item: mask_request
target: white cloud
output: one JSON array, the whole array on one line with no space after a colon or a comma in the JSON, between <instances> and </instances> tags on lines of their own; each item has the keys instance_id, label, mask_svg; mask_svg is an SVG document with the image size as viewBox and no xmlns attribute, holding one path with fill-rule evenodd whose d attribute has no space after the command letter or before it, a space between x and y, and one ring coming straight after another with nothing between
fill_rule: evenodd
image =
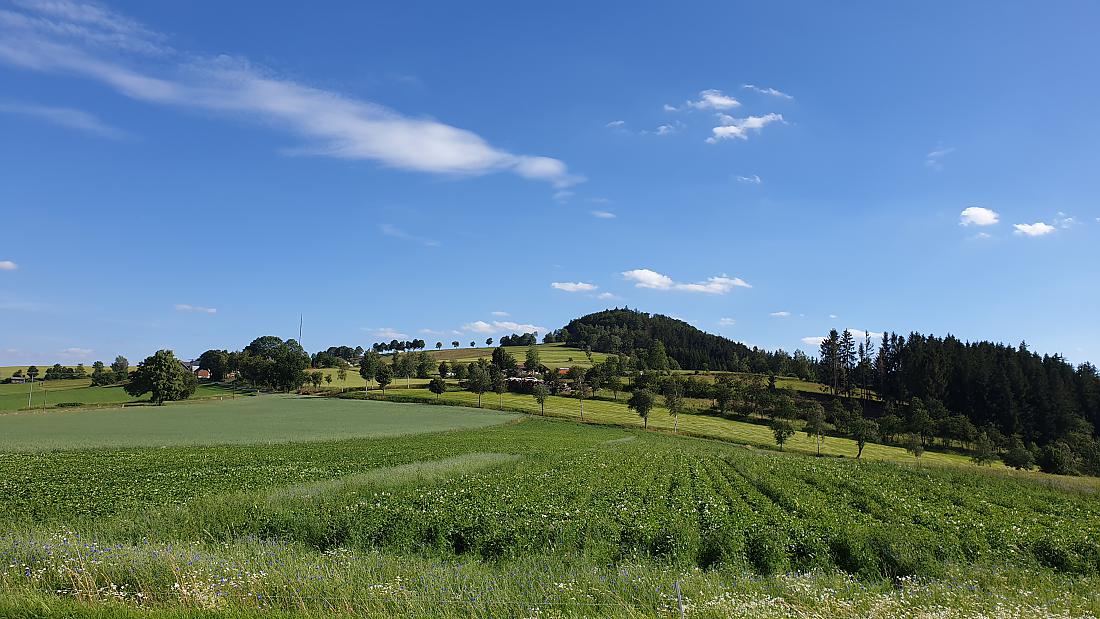
<instances>
[{"instance_id":1,"label":"white cloud","mask_svg":"<svg viewBox=\"0 0 1100 619\"><path fill-rule=\"evenodd\" d=\"M663 136L675 133L676 129L674 126L667 124L662 125L658 126L654 133L659 136Z\"/></svg>"},{"instance_id":2,"label":"white cloud","mask_svg":"<svg viewBox=\"0 0 1100 619\"><path fill-rule=\"evenodd\" d=\"M552 282L551 287L555 289L570 292L586 292L595 290L599 287L594 284L583 282Z\"/></svg>"},{"instance_id":3,"label":"white cloud","mask_svg":"<svg viewBox=\"0 0 1100 619\"><path fill-rule=\"evenodd\" d=\"M523 324L511 321L494 321L491 323L485 321L479 320L463 325L462 330L468 332L472 332L484 334L490 334L506 332L516 333L517 332L525 333L532 332L546 332L546 328L531 324Z\"/></svg>"},{"instance_id":4,"label":"white cloud","mask_svg":"<svg viewBox=\"0 0 1100 619\"><path fill-rule=\"evenodd\" d=\"M737 287L751 288L752 286L739 277L731 278L725 275L713 276L702 282L692 283L677 283L669 276L647 269L636 269L623 272L622 275L626 280L635 282L635 287L662 290L672 290L713 294L725 294Z\"/></svg>"},{"instance_id":5,"label":"white cloud","mask_svg":"<svg viewBox=\"0 0 1100 619\"><path fill-rule=\"evenodd\" d=\"M431 239L410 234L395 225L386 223L388 224L379 224L379 229L383 235L403 240L407 240L431 247L436 247L440 245L438 241Z\"/></svg>"},{"instance_id":6,"label":"white cloud","mask_svg":"<svg viewBox=\"0 0 1100 619\"><path fill-rule=\"evenodd\" d=\"M565 190L557 190L553 195L553 199L560 203L564 203L569 201L575 194L573 191Z\"/></svg>"},{"instance_id":7,"label":"white cloud","mask_svg":"<svg viewBox=\"0 0 1100 619\"><path fill-rule=\"evenodd\" d=\"M635 282L636 287L642 288L659 289L670 289L674 284L673 280L667 276L648 269L637 269L621 273L625 279Z\"/></svg>"},{"instance_id":8,"label":"white cloud","mask_svg":"<svg viewBox=\"0 0 1100 619\"><path fill-rule=\"evenodd\" d=\"M594 210L589 212L594 217L602 219L613 219L617 217L614 213L608 211L598 210Z\"/></svg>"},{"instance_id":9,"label":"white cloud","mask_svg":"<svg viewBox=\"0 0 1100 619\"><path fill-rule=\"evenodd\" d=\"M769 314L771 317L784 318L791 316L791 312L787 311L776 311Z\"/></svg>"},{"instance_id":10,"label":"white cloud","mask_svg":"<svg viewBox=\"0 0 1100 619\"><path fill-rule=\"evenodd\" d=\"M743 118L737 118L724 114L719 114L719 121L721 125L712 129L713 135L705 140L708 143L714 144L721 140L738 138L737 139L747 140L749 131L754 130L758 132L767 125L774 122L784 122L782 114L770 113L763 116L750 116Z\"/></svg>"},{"instance_id":11,"label":"white cloud","mask_svg":"<svg viewBox=\"0 0 1100 619\"><path fill-rule=\"evenodd\" d=\"M0 261L0 270L4 271L8 271L17 270L18 266L15 262L8 260Z\"/></svg>"},{"instance_id":12,"label":"white cloud","mask_svg":"<svg viewBox=\"0 0 1100 619\"><path fill-rule=\"evenodd\" d=\"M60 351L58 354L63 357L80 359L89 357L94 351L93 349L75 347L71 347Z\"/></svg>"},{"instance_id":13,"label":"white cloud","mask_svg":"<svg viewBox=\"0 0 1100 619\"><path fill-rule=\"evenodd\" d=\"M623 120L615 120L607 123L604 127L611 129L623 129L627 122Z\"/></svg>"},{"instance_id":14,"label":"white cloud","mask_svg":"<svg viewBox=\"0 0 1100 619\"><path fill-rule=\"evenodd\" d=\"M804 337L800 339L805 344L811 346L820 346L825 339L824 337L817 336L815 337Z\"/></svg>"},{"instance_id":15,"label":"white cloud","mask_svg":"<svg viewBox=\"0 0 1100 619\"><path fill-rule=\"evenodd\" d=\"M829 318L832 319L836 319L839 317L835 314L829 314Z\"/></svg>"},{"instance_id":16,"label":"white cloud","mask_svg":"<svg viewBox=\"0 0 1100 619\"><path fill-rule=\"evenodd\" d=\"M75 75L105 84L124 96L147 103L200 110L253 121L300 136L306 143L293 153L375 162L384 166L423 172L456 175L481 175L505 170L528 179L546 181L560 188L585 180L569 171L563 162L549 157L515 154L493 146L476 133L429 118L408 117L383 106L281 78L242 59L223 55L213 58L175 52L163 54L157 36L128 19L91 5L68 2L25 2L24 12L4 11L0 15L0 62L35 71Z\"/></svg>"},{"instance_id":17,"label":"white cloud","mask_svg":"<svg viewBox=\"0 0 1100 619\"><path fill-rule=\"evenodd\" d=\"M1058 212L1056 218L1055 216L1054 225L1059 228L1067 229L1077 224L1078 222L1075 217L1069 216L1063 212Z\"/></svg>"},{"instance_id":18,"label":"white cloud","mask_svg":"<svg viewBox=\"0 0 1100 619\"><path fill-rule=\"evenodd\" d=\"M738 182L750 184L762 184L762 179L757 175L755 174L751 176L737 176L736 179Z\"/></svg>"},{"instance_id":19,"label":"white cloud","mask_svg":"<svg viewBox=\"0 0 1100 619\"><path fill-rule=\"evenodd\" d=\"M435 330L428 328L422 328L417 331L421 334L426 335L443 335L447 332L439 330Z\"/></svg>"},{"instance_id":20,"label":"white cloud","mask_svg":"<svg viewBox=\"0 0 1100 619\"><path fill-rule=\"evenodd\" d=\"M1038 222L1031 224L1014 224L1015 232L1018 235L1032 237L1042 236L1051 233L1055 231L1055 227L1043 222Z\"/></svg>"},{"instance_id":21,"label":"white cloud","mask_svg":"<svg viewBox=\"0 0 1100 619\"><path fill-rule=\"evenodd\" d=\"M993 225L999 223L999 214L993 210L982 207L972 206L964 209L960 214L960 220L959 225L966 226L972 225L983 226Z\"/></svg>"},{"instance_id":22,"label":"white cloud","mask_svg":"<svg viewBox=\"0 0 1100 619\"><path fill-rule=\"evenodd\" d=\"M970 238L978 240L983 240L992 238L992 235L988 233L983 231L977 233Z\"/></svg>"},{"instance_id":23,"label":"white cloud","mask_svg":"<svg viewBox=\"0 0 1100 619\"><path fill-rule=\"evenodd\" d=\"M712 109L715 110L723 110L735 108L741 106L740 102L733 98L716 89L708 89L699 92L699 99L694 101L690 100L686 101L682 106L678 107L667 104L664 105L664 111L678 111L691 109L702 110Z\"/></svg>"},{"instance_id":24,"label":"white cloud","mask_svg":"<svg viewBox=\"0 0 1100 619\"><path fill-rule=\"evenodd\" d=\"M945 148L941 147L927 153L925 157L925 165L936 170L941 170L943 166L942 160L948 155L952 153L956 150L954 147L949 147Z\"/></svg>"},{"instance_id":25,"label":"white cloud","mask_svg":"<svg viewBox=\"0 0 1100 619\"><path fill-rule=\"evenodd\" d=\"M511 315L507 312L503 311L492 311L491 314L495 317L507 317Z\"/></svg>"},{"instance_id":26,"label":"white cloud","mask_svg":"<svg viewBox=\"0 0 1100 619\"><path fill-rule=\"evenodd\" d=\"M0 107L0 113L4 113L23 116L40 120L59 126L79 131L94 136L115 139L121 139L127 136L126 132L111 126L105 123L93 115L78 109L29 104L2 103Z\"/></svg>"},{"instance_id":27,"label":"white cloud","mask_svg":"<svg viewBox=\"0 0 1100 619\"><path fill-rule=\"evenodd\" d=\"M400 340L406 339L407 335L390 327L383 327L379 328L364 328L363 330L368 332L373 336L383 340L391 340L395 339Z\"/></svg>"},{"instance_id":28,"label":"white cloud","mask_svg":"<svg viewBox=\"0 0 1100 619\"><path fill-rule=\"evenodd\" d=\"M174 306L177 311L184 312L203 313L212 315L217 313L216 308L198 306L187 304L177 304Z\"/></svg>"},{"instance_id":29,"label":"white cloud","mask_svg":"<svg viewBox=\"0 0 1100 619\"><path fill-rule=\"evenodd\" d=\"M731 318L724 318L719 319L718 324L720 326L734 326L736 323L735 319Z\"/></svg>"},{"instance_id":30,"label":"white cloud","mask_svg":"<svg viewBox=\"0 0 1100 619\"><path fill-rule=\"evenodd\" d=\"M754 92L792 101L795 98L774 88L766 87L760 87L750 84L744 84L741 89L749 90Z\"/></svg>"},{"instance_id":31,"label":"white cloud","mask_svg":"<svg viewBox=\"0 0 1100 619\"><path fill-rule=\"evenodd\" d=\"M618 299L619 297L613 293L607 292L603 292L595 296L598 299L603 300L607 300Z\"/></svg>"}]
</instances>

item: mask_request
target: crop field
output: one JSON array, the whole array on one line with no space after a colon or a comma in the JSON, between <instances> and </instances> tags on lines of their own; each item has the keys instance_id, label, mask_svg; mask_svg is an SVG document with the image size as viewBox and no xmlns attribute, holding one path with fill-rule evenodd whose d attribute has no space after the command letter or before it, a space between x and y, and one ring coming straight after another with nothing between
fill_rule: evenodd
<instances>
[{"instance_id":1,"label":"crop field","mask_svg":"<svg viewBox=\"0 0 1100 619\"><path fill-rule=\"evenodd\" d=\"M867 443L861 459L900 463L913 466L929 466L959 468L985 474L1016 478L1061 488L1100 493L1100 478L1051 475L1036 471L1019 471L1008 468L999 462L979 467L965 455L936 451L926 451L919 462L903 448L890 445ZM680 435L702 438L709 438L776 450L772 431L767 425L707 414L684 412L676 422L665 408L657 406L649 415L648 429L671 433L675 427ZM604 391L605 398L584 400L584 422L639 429L645 425L640 417L626 406L625 395L620 394L619 400L609 399L611 394ZM449 391L437 397L426 389L391 391L386 397L392 401L421 401L477 407L477 395L467 391ZM513 393L487 393L482 396L482 407L490 409L541 414L540 407L532 396ZM551 417L580 421L580 403L574 398L551 396L547 400L544 414ZM853 440L842 437L827 437L820 448L822 456L856 458L857 446ZM816 455L816 444L801 431L790 438L784 448L787 452ZM343 396L357 398L364 397L360 392ZM376 391L372 391L369 397L380 397Z\"/></svg>"},{"instance_id":2,"label":"crop field","mask_svg":"<svg viewBox=\"0 0 1100 619\"><path fill-rule=\"evenodd\" d=\"M0 385L0 413L19 410L28 408L28 395L31 403L30 409L55 409L60 404L68 406L75 404L89 407L147 402L149 398L135 398L126 393L121 386L101 387L91 387L89 379L74 379L70 380L38 381L32 384L12 384ZM193 398L198 399L232 397L232 390L216 385L200 384Z\"/></svg>"},{"instance_id":3,"label":"crop field","mask_svg":"<svg viewBox=\"0 0 1100 619\"><path fill-rule=\"evenodd\" d=\"M412 407L386 402L361 402L273 395L150 406L73 411L22 412L0 415L0 452L103 447L115 448L145 446L196 445L332 440L354 437L389 436L500 424L516 419L518 415L489 410L477 410L442 407Z\"/></svg>"},{"instance_id":4,"label":"crop field","mask_svg":"<svg viewBox=\"0 0 1100 619\"><path fill-rule=\"evenodd\" d=\"M492 416L496 426L334 441L249 445L203 445L38 451L3 446L0 461L0 615L31 617L45 607L65 616L200 616L251 616L276 611L303 616L678 616L677 582L689 616L1087 616L1100 612L1100 505L1094 496L957 471L761 452L731 445L621 428L528 417L505 424L500 412L344 400L382 424L399 418L407 430L433 431L416 415ZM299 407L321 427L338 424L322 410L331 400L253 397L247 404L276 401ZM149 430L120 425L115 431L136 434L130 444L144 444ZM247 426L279 422L284 413L249 416ZM217 403L226 418L238 414L236 401ZM168 412L193 410L206 404L164 408Z\"/></svg>"}]
</instances>

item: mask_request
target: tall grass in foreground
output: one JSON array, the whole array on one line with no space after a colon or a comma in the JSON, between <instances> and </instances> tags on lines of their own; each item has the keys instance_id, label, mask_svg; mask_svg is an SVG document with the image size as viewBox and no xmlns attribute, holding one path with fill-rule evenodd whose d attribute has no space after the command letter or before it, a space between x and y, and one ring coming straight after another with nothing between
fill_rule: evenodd
<instances>
[{"instance_id":1,"label":"tall grass in foreground","mask_svg":"<svg viewBox=\"0 0 1100 619\"><path fill-rule=\"evenodd\" d=\"M1081 617L1100 613L1099 581L1030 570L950 567L944 578L865 582L844 574L818 571L764 577L737 570L678 569L646 561L607 566L577 557L536 555L505 562L484 562L341 550L318 553L297 546L245 541L229 544L101 546L72 537L8 540L0 553L8 563L0 569L0 615L7 617L230 617L285 616L540 617L674 617L679 611L675 587L680 582L686 614L695 617Z\"/></svg>"}]
</instances>

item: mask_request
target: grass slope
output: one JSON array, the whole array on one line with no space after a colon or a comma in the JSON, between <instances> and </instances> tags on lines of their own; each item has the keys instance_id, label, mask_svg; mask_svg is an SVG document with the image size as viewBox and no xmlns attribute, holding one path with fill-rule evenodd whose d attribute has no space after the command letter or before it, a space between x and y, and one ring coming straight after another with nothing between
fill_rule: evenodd
<instances>
[{"instance_id":1,"label":"grass slope","mask_svg":"<svg viewBox=\"0 0 1100 619\"><path fill-rule=\"evenodd\" d=\"M331 440L353 437L389 436L500 424L516 418L514 414L445 407L413 407L387 402L361 402L273 395L241 398L232 400L178 403L157 407L150 406L73 411L26 412L0 415L0 452L103 447L117 448L142 446L195 445Z\"/></svg>"}]
</instances>

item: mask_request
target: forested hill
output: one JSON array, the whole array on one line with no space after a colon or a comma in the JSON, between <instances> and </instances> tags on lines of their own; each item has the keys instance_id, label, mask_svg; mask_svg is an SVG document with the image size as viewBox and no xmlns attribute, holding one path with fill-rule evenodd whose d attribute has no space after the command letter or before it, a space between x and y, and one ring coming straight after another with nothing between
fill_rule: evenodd
<instances>
[{"instance_id":1,"label":"forested hill","mask_svg":"<svg viewBox=\"0 0 1100 619\"><path fill-rule=\"evenodd\" d=\"M552 336L565 341L570 345L599 352L628 354L646 360L655 353L657 342L662 345L667 356L677 367L685 369L703 369L717 371L771 371L773 355L758 349L751 349L741 343L702 331L684 321L657 314L652 315L629 309L611 309L574 319L559 332Z\"/></svg>"},{"instance_id":2,"label":"forested hill","mask_svg":"<svg viewBox=\"0 0 1100 619\"><path fill-rule=\"evenodd\" d=\"M1007 446L1017 439L1030 444L1060 446L1072 470L1074 466L1100 475L1100 374L1092 363L1071 364L1059 355L1038 355L1022 344L1015 346L989 342L965 342L952 336L940 337L911 333L907 337L888 332L881 341L857 341L847 332L831 331L813 360L798 350L792 355L780 350L768 352L701 331L683 321L628 309L612 309L580 317L548 337L600 352L626 354L635 359L638 369L690 369L768 373L797 376L824 384L823 390L842 397L874 393L882 400L884 415L931 434L937 430L964 438L979 429Z\"/></svg>"}]
</instances>

